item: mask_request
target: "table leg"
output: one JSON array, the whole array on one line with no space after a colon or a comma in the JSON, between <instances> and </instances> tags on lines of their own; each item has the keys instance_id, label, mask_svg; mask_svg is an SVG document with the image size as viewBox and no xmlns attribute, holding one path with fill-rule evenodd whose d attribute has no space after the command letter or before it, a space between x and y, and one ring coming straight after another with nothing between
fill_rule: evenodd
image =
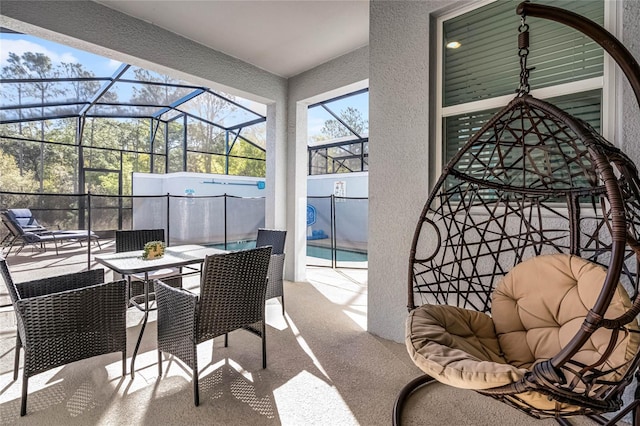
<instances>
[{"instance_id":1,"label":"table leg","mask_svg":"<svg viewBox=\"0 0 640 426\"><path fill-rule=\"evenodd\" d=\"M134 350L132 357L131 364L131 378L134 379L135 373L135 369L134 367L135 363L135 359L140 346L144 331L147 323L149 312L149 285L148 274L146 271L143 287L144 285L145 303L144 315L141 329Z\"/></svg>"}]
</instances>

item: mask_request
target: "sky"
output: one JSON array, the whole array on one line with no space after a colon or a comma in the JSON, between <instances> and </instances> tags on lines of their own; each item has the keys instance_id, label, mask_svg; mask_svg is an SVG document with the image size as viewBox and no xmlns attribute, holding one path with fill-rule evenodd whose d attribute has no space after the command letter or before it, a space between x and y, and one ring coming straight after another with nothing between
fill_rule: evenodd
<instances>
[{"instance_id":1,"label":"sky","mask_svg":"<svg viewBox=\"0 0 640 426\"><path fill-rule=\"evenodd\" d=\"M7 61L10 51L19 55L29 51L37 53L42 53L50 57L53 63L56 64L63 62L70 63L82 63L86 69L93 71L96 76L101 77L110 77L121 64L120 62L69 47L32 36L21 34L0 33L0 66L3 67L7 65Z\"/></svg>"},{"instance_id":2,"label":"sky","mask_svg":"<svg viewBox=\"0 0 640 426\"><path fill-rule=\"evenodd\" d=\"M367 123L369 118L368 109L368 92L348 97L332 102L326 104L326 106L338 115L344 110L349 107L356 108L361 114L364 119ZM307 120L308 122L308 135L310 142L313 135L318 135L326 120L334 119L325 109L320 106L309 108ZM367 136L368 132L360 136Z\"/></svg>"},{"instance_id":3,"label":"sky","mask_svg":"<svg viewBox=\"0 0 640 426\"><path fill-rule=\"evenodd\" d=\"M36 37L24 34L6 33L0 33L0 67L6 66L10 51L11 52L21 55L26 52L42 53L50 57L54 65L64 62L67 63L81 63L85 69L93 72L98 77L111 77L122 63L118 61L107 58L60 44ZM240 98L236 96L235 101L262 115L266 115L266 106L252 101ZM129 88L129 93L120 93L120 99L128 99L131 94ZM118 87L127 87L122 84ZM130 70L128 74L131 79Z\"/></svg>"},{"instance_id":4,"label":"sky","mask_svg":"<svg viewBox=\"0 0 640 426\"><path fill-rule=\"evenodd\" d=\"M92 71L98 77L111 77L121 64L121 62L39 38L24 34L0 33L0 67L6 66L10 51L19 55L28 52L42 53L50 57L54 65L61 63L81 63L85 69ZM328 104L328 105L336 114L340 114L342 110L349 106L356 108L361 112L364 119L368 122L368 93L358 95ZM319 133L326 120L333 119L322 107L310 109L308 117L308 132L309 138ZM266 106L235 97L237 101L263 115L266 115ZM125 99L128 97L120 97Z\"/></svg>"}]
</instances>

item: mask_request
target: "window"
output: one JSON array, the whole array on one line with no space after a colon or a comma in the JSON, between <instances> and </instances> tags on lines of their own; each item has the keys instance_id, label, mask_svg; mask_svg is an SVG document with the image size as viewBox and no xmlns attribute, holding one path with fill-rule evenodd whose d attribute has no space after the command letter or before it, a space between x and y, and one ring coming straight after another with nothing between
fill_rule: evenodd
<instances>
[{"instance_id":1,"label":"window","mask_svg":"<svg viewBox=\"0 0 640 426\"><path fill-rule=\"evenodd\" d=\"M437 72L438 98L436 140L443 140L436 147L436 154L441 166L449 161L456 153L482 126L491 116L513 98L519 85L520 69L517 42L520 18L515 12L520 0L488 1L477 8L476 4L438 18L438 55L440 59ZM606 136L605 125L613 113L603 95L607 92L608 63L602 48L578 31L558 23L529 16L526 21L530 28L530 52L528 58L528 67L533 67L529 80L532 95L548 101L586 121ZM601 0L565 1L551 0L540 0L539 3L559 7L576 12L604 26L606 9L616 7Z\"/></svg>"}]
</instances>

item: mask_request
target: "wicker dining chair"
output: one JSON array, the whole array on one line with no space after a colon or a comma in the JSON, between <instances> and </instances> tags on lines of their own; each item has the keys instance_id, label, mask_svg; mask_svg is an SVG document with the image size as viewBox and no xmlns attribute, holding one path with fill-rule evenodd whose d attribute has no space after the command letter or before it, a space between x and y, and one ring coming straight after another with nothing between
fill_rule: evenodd
<instances>
[{"instance_id":1,"label":"wicker dining chair","mask_svg":"<svg viewBox=\"0 0 640 426\"><path fill-rule=\"evenodd\" d=\"M184 289L173 288L160 281L156 281L156 298L158 306L157 333L158 361L159 375L162 376L162 352L166 352L179 358L192 369L194 404L199 405L197 350L198 344L225 334L225 348L228 343L227 336L229 332L239 329L244 329L262 337L262 348L263 368L266 368L265 301L271 246L209 256L205 259L200 286L200 297Z\"/></svg>"},{"instance_id":2,"label":"wicker dining chair","mask_svg":"<svg viewBox=\"0 0 640 426\"><path fill-rule=\"evenodd\" d=\"M285 312L285 307L283 285L283 278L285 255L284 250L287 230L276 230L259 228L256 241L256 247L272 246L272 253L269 268L266 300L280 296L283 316Z\"/></svg>"},{"instance_id":3,"label":"wicker dining chair","mask_svg":"<svg viewBox=\"0 0 640 426\"><path fill-rule=\"evenodd\" d=\"M126 373L126 309L122 301L125 296L125 280L104 283L104 269L99 269L41 279L27 282L14 283L4 258L0 257L0 277L7 287L17 319L17 329L14 371L14 380L17 380L19 364L20 348L24 348L25 355L22 385L21 417L26 414L28 379L35 375L69 363L104 354L115 352L122 352L123 377Z\"/></svg>"},{"instance_id":4,"label":"wicker dining chair","mask_svg":"<svg viewBox=\"0 0 640 426\"><path fill-rule=\"evenodd\" d=\"M146 243L153 241L160 241L165 242L165 236L164 229L143 229L139 230L122 230L116 231L115 241L116 245L116 253L139 250L143 250ZM148 273L148 280L161 279L168 285L175 287L182 287L182 283L181 268L164 268ZM144 274L135 274L125 277L127 280L127 301L134 297L140 296L144 294ZM149 291L154 293L153 281L150 281Z\"/></svg>"}]
</instances>

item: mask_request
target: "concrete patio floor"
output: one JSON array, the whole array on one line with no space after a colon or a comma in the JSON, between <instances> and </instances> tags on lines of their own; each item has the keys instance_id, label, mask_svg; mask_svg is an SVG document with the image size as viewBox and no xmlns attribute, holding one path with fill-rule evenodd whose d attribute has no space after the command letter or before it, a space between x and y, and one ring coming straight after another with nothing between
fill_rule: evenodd
<instances>
[{"instance_id":1,"label":"concrete patio floor","mask_svg":"<svg viewBox=\"0 0 640 426\"><path fill-rule=\"evenodd\" d=\"M30 378L27 416L19 417L21 379L12 381L15 338L15 316L10 306L0 309L0 417L2 424L44 425L131 425L220 424L225 425L389 425L395 396L405 384L421 374L411 361L403 344L388 341L366 332L367 270L309 267L307 282L285 282L286 314L282 315L280 304L275 298L267 302L267 369L262 369L259 338L242 331L230 333L228 349L220 339L198 345L198 363L200 367L200 407L193 407L191 378L188 368L175 358L165 356L163 377L158 377L156 343L155 312L151 315L136 362L134 379L122 375L120 354L107 354L59 367ZM473 392L437 384L418 390L408 402L404 412L404 425L554 425L553 419L538 421L498 402ZM87 265L86 249L69 247L56 256L54 250L9 256L8 263L16 281L24 281L41 276L50 276L85 269ZM128 371L134 344L140 329L142 313L132 308L127 311ZM184 279L184 287L197 290L199 276ZM105 241L100 252L113 252L112 242ZM592 424L587 420L579 420L578 425Z\"/></svg>"}]
</instances>

